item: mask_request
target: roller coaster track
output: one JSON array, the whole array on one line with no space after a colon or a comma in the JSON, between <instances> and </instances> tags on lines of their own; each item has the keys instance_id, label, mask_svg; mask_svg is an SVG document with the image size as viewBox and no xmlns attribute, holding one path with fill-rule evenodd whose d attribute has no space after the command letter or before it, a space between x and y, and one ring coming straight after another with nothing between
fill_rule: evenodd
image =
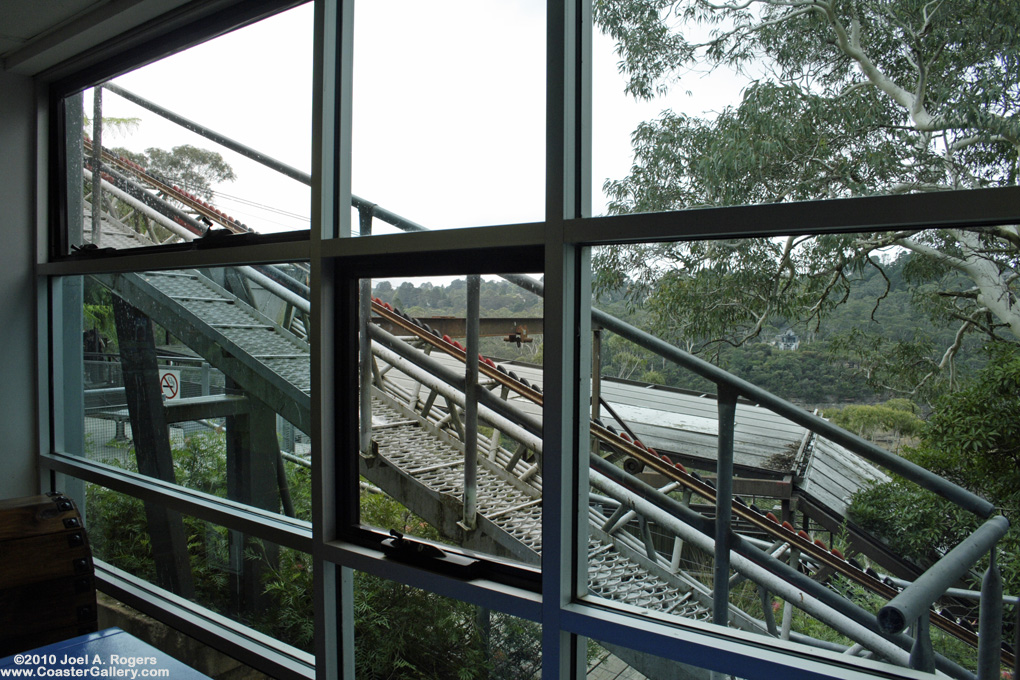
<instances>
[{"instance_id":1,"label":"roller coaster track","mask_svg":"<svg viewBox=\"0 0 1020 680\"><path fill-rule=\"evenodd\" d=\"M305 432L312 428L308 344L198 272L97 275L98 280L167 329L253 395ZM377 383L373 392L373 432L383 464L371 460L363 461L362 474L398 498L396 478L413 481L431 501L410 509L453 535L450 518L458 516L463 476L452 473L463 460L463 443ZM612 537L600 529L609 522L592 509L589 553L590 587L594 593L624 603L707 620L712 597L683 574L671 574L644 556L640 544L628 544L627 533ZM525 466L519 456L498 450L481 464L479 500L480 530L493 545L521 561L535 563L541 548L541 491L537 465ZM735 498L731 513L767 535L799 551L803 558L826 568L886 599L900 591L822 542ZM712 484L626 435L593 420L589 428L593 437L609 448L636 460L714 505L717 494ZM160 180L131 162L104 152L104 163L140 181L201 217L237 233L250 230L194 196ZM404 330L409 337L462 363L469 360L462 345L379 300L371 301L373 314ZM481 355L477 358L480 377L540 407L544 400L542 389ZM931 624L976 647L976 631L933 609L929 614ZM760 631L761 624L736 611L734 625ZM1016 661L1013 654L1003 649L1002 661L1011 667ZM194 223L171 216L197 236ZM625 587L620 585L622 573L631 575Z\"/></svg>"},{"instance_id":2,"label":"roller coaster track","mask_svg":"<svg viewBox=\"0 0 1020 680\"><path fill-rule=\"evenodd\" d=\"M876 573L864 569L818 539L814 539L804 530L797 530L788 522L780 523L774 515L753 509L741 500L733 499L732 513L770 536L800 550L802 555L810 558L883 598L890 599L896 596L901 590L888 584ZM637 460L713 504L717 501L714 486L677 463L636 441L625 433L617 433L597 422L591 422L590 431L602 443ZM460 361L467 361L466 351L459 343L426 328L418 322L378 299L373 299L373 312L421 339L433 347ZM504 372L491 361L479 356L479 371L488 378L540 406L544 401L540 390ZM932 624L976 648L978 641L976 631L933 609L929 615ZM1004 649L1001 657L1005 664L1013 665L1016 657Z\"/></svg>"}]
</instances>

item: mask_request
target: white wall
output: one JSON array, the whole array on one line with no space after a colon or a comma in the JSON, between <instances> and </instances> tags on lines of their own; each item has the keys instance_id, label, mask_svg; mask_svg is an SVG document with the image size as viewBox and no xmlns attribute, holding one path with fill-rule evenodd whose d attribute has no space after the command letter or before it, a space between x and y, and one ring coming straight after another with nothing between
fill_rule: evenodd
<instances>
[{"instance_id":1,"label":"white wall","mask_svg":"<svg viewBox=\"0 0 1020 680\"><path fill-rule=\"evenodd\" d=\"M35 136L35 105L32 79L0 70L0 498L33 494L39 491L36 451L37 394L35 376L35 287L33 271L34 256Z\"/></svg>"}]
</instances>

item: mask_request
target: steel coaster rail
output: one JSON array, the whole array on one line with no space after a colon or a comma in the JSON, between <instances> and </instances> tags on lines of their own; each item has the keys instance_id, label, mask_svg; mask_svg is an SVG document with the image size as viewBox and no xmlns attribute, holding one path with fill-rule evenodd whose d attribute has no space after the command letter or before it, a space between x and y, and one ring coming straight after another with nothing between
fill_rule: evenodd
<instances>
[{"instance_id":1,"label":"steel coaster rail","mask_svg":"<svg viewBox=\"0 0 1020 680\"><path fill-rule=\"evenodd\" d=\"M881 629L875 615L755 545L742 536L734 535L731 539L731 549L752 564L763 569L765 574L748 572L747 564L734 560L739 571L749 573L749 578L775 592L782 592L791 585L876 637L885 639L907 653L916 643L911 637L901 632L890 634ZM658 490L593 453L589 455L592 469L647 504L643 509L650 511L654 507L657 514L656 521L682 532L684 527L690 527L690 531L684 533L689 540L699 540L703 546L713 545L713 522L675 500L662 494ZM960 680L974 679L974 674L947 658L936 654L937 669ZM824 613L810 607L809 612L816 616ZM792 595L789 601L796 603L800 600ZM670 517L678 520L680 524L671 524ZM602 492L611 493L613 489L605 487ZM634 500L627 500L629 504L636 507ZM873 638L869 641L873 644L878 640Z\"/></svg>"},{"instance_id":2,"label":"steel coaster rail","mask_svg":"<svg viewBox=\"0 0 1020 680\"><path fill-rule=\"evenodd\" d=\"M837 426L711 364L600 310L592 308L592 319L602 327L721 386L725 386L738 394L844 447L874 463L885 467L985 519L990 517L997 511L993 504L971 492L869 442L842 429ZM545 294L542 283L524 275L506 275L507 279L539 295Z\"/></svg>"}]
</instances>

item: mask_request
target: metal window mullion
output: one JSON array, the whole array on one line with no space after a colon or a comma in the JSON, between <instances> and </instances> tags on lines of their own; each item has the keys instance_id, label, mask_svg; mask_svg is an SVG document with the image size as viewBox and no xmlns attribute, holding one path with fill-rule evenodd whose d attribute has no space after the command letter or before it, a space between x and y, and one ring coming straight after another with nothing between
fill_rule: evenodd
<instances>
[{"instance_id":1,"label":"metal window mullion","mask_svg":"<svg viewBox=\"0 0 1020 680\"><path fill-rule=\"evenodd\" d=\"M782 236L793 234L811 234L992 226L1020 222L1020 187L993 188L897 195L877 196L692 209L666 212L606 216L585 220L571 220L565 226L566 238L593 244L603 244L701 238L712 239Z\"/></svg>"},{"instance_id":2,"label":"metal window mullion","mask_svg":"<svg viewBox=\"0 0 1020 680\"><path fill-rule=\"evenodd\" d=\"M532 621L539 621L542 613L538 595L532 592L479 577L467 580L411 564L388 559L379 549L337 541L325 545L325 553L331 562L343 564L352 569L446 597Z\"/></svg>"},{"instance_id":3,"label":"metal window mullion","mask_svg":"<svg viewBox=\"0 0 1020 680\"><path fill-rule=\"evenodd\" d=\"M543 677L552 680L579 680L586 673L584 644L562 625L563 608L586 590L586 513L577 512L577 503L586 502L586 465L580 465L579 446L588 447L587 419L578 416L589 411L585 399L590 386L580 377L590 375L590 367L579 363L582 348L591 346L582 336L589 323L587 314L578 314L589 271L580 249L564 240L564 222L590 213L590 146L584 141L590 132L590 59L583 58L590 45L590 0L548 0L547 7L545 278L545 397L543 419L545 454L542 458L543 492Z\"/></svg>"},{"instance_id":4,"label":"metal window mullion","mask_svg":"<svg viewBox=\"0 0 1020 680\"><path fill-rule=\"evenodd\" d=\"M464 483L463 526L466 530L473 530L476 526L476 516L478 493L477 457L478 453L478 408L479 342L480 276L475 274L467 277L466 343L465 380L464 439L465 456L464 463ZM455 411L451 405L451 412Z\"/></svg>"},{"instance_id":5,"label":"metal window mullion","mask_svg":"<svg viewBox=\"0 0 1020 680\"><path fill-rule=\"evenodd\" d=\"M308 553L312 548L310 529L292 520L231 501L181 487L137 473L62 453L41 454L41 466L133 496L230 529L240 531L285 547Z\"/></svg>"},{"instance_id":6,"label":"metal window mullion","mask_svg":"<svg viewBox=\"0 0 1020 680\"><path fill-rule=\"evenodd\" d=\"M314 596L316 673L317 678L354 678L353 597L353 571L331 560L325 547L351 518L357 503L357 462L340 457L340 452L355 453L359 443L359 401L350 390L357 385L357 314L359 304L353 282L345 279L337 261L323 257L330 239L351 236L351 178L354 0L315 0L315 51L313 87L313 139L319 142L313 150L311 236L313 333L309 334L312 358L313 448L313 547L316 567Z\"/></svg>"},{"instance_id":7,"label":"metal window mullion","mask_svg":"<svg viewBox=\"0 0 1020 680\"><path fill-rule=\"evenodd\" d=\"M314 668L309 655L285 645L240 623L212 611L198 604L164 591L142 579L96 559L96 579L102 592L250 666L282 680L307 680L314 677Z\"/></svg>"}]
</instances>

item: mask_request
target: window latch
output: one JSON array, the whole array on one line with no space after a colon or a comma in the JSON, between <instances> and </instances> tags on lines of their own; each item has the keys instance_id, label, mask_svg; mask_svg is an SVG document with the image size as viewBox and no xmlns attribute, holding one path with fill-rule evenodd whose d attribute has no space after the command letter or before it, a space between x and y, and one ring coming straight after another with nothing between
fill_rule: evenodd
<instances>
[{"instance_id":1,"label":"window latch","mask_svg":"<svg viewBox=\"0 0 1020 680\"><path fill-rule=\"evenodd\" d=\"M394 560L446 574L463 579L475 578L480 564L479 560L454 553L449 553L429 543L406 538L401 532L390 529L391 538L383 539L381 546L384 553Z\"/></svg>"}]
</instances>

